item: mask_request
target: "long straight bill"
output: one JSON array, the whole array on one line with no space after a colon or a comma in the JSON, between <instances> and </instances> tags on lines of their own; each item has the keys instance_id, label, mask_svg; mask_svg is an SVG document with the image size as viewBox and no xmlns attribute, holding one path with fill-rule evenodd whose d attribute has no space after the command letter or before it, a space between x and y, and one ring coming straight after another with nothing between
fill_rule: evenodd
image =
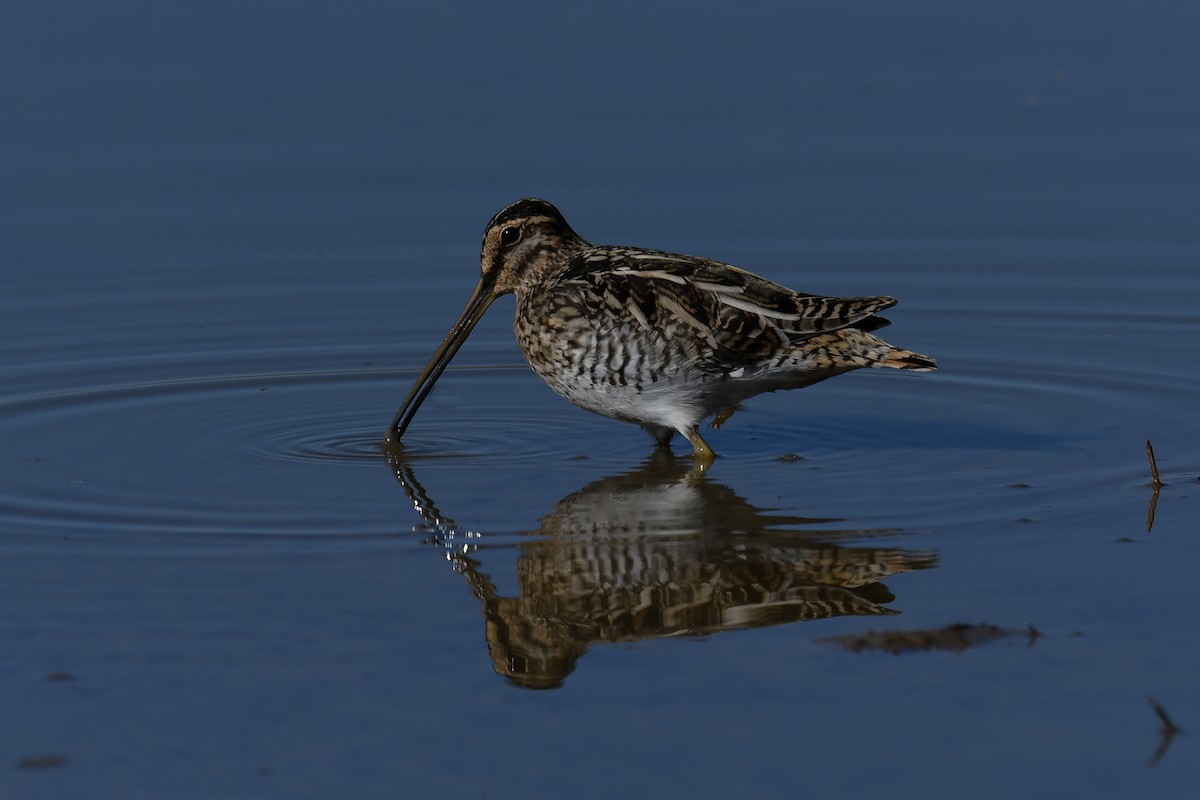
<instances>
[{"instance_id":1,"label":"long straight bill","mask_svg":"<svg viewBox=\"0 0 1200 800\"><path fill-rule=\"evenodd\" d=\"M419 376L415 384L394 417L386 435L386 441L390 443L398 442L436 382L495 298L490 288L481 282L476 288L460 316Z\"/></svg>"}]
</instances>

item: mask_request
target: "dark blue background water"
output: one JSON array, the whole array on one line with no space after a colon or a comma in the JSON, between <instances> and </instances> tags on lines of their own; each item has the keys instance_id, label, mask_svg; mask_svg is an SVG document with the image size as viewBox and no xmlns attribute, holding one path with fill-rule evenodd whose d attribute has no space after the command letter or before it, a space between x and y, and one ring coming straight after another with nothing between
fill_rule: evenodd
<instances>
[{"instance_id":1,"label":"dark blue background water","mask_svg":"<svg viewBox=\"0 0 1200 800\"><path fill-rule=\"evenodd\" d=\"M1193 5L1036 3L980 8L951 3L607 5L559 9L540 4L405 5L48 3L8 8L0 21L0 665L0 794L6 797L503 797L798 794L1187 796L1197 778L1194 737L1181 735L1152 769L1159 723L1144 696L1153 694L1186 730L1198 726L1196 610L1200 259L1200 11ZM806 292L898 295L887 338L940 359L936 375L852 375L802 392L758 398L708 441L724 456L700 482L686 478L686 463L655 463L641 431L570 408L525 368L509 333L511 304L496 305L416 419L399 469L377 450L384 426L474 285L482 225L502 205L529 194L553 200L583 236L726 259ZM963 622L1042 630L953 652L853 653L822 639ZM521 626L572 648L556 690L528 691L492 669L501 633ZM817 615L812 593L899 613ZM1149 436L1166 479L1147 534ZM844 563L876 565L878 582L849 580Z\"/></svg>"}]
</instances>

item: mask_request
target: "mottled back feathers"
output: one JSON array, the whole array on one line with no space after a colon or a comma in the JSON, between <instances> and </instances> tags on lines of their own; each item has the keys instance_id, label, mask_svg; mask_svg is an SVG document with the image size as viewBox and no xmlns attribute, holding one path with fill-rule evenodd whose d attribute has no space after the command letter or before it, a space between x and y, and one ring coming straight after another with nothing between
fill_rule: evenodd
<instances>
[{"instance_id":1,"label":"mottled back feathers","mask_svg":"<svg viewBox=\"0 0 1200 800\"><path fill-rule=\"evenodd\" d=\"M552 280L560 290L578 292L580 304L598 309L603 314L619 315L647 331L672 328L682 323L694 339L707 345L701 349L714 370L726 371L775 358L813 336L849 327L878 328L888 323L874 314L897 303L892 297L836 298L796 292L738 268L711 260L637 248L592 246L577 254L563 272Z\"/></svg>"}]
</instances>

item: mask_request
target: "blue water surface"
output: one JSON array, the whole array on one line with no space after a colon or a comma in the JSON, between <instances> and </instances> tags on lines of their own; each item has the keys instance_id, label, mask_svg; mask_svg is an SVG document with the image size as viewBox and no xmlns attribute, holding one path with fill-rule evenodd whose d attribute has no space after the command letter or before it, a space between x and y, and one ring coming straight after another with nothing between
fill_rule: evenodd
<instances>
[{"instance_id":1,"label":"blue water surface","mask_svg":"<svg viewBox=\"0 0 1200 800\"><path fill-rule=\"evenodd\" d=\"M1200 61L1194 56L1200 13L1192 3L1082 5L1058 1L980 6L951 3L494 5L40 3L6 9L0 36L0 702L0 796L22 798L180 798L762 796L1189 797L1197 781L1200 650L1195 643L1200 397ZM656 454L642 431L569 406L527 369L511 336L511 300L497 301L414 421L399 459L380 450L384 427L476 283L481 230L492 213L524 195L551 199L584 237L725 259L805 292L898 296L887 339L938 358L936 374L857 373L801 391L757 397L708 440L723 457L698 476L681 448ZM949 637L954 623L995 626L996 637ZM1185 733L1171 737L1146 696L1152 696ZM1150 486L1149 437L1165 486Z\"/></svg>"}]
</instances>

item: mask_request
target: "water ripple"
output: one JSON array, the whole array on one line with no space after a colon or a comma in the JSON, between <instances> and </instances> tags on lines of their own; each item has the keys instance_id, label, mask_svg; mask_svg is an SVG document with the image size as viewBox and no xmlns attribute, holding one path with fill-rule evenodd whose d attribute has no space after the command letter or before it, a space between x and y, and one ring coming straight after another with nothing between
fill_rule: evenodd
<instances>
[{"instance_id":1,"label":"water ripple","mask_svg":"<svg viewBox=\"0 0 1200 800\"><path fill-rule=\"evenodd\" d=\"M244 375L105 386L15 398L0 404L0 431L26 464L0 491L0 517L28 531L120 530L232 535L395 535L394 507L363 515L361 504L350 514L332 498L344 497L350 505L368 484L344 467L366 467L383 480L390 480L381 443L392 405L408 381L389 370ZM587 426L605 427L610 423L567 407L547 417L519 412L528 372L460 369L447 376L445 393L432 401L404 444L413 463L487 463L490 467L562 457L582 434L589 441L602 439ZM283 462L284 468L264 466L262 461ZM323 486L319 494L303 487Z\"/></svg>"},{"instance_id":2,"label":"water ripple","mask_svg":"<svg viewBox=\"0 0 1200 800\"><path fill-rule=\"evenodd\" d=\"M378 507L377 482L390 479L381 445L383 426L417 373L370 367L357 370L266 372L94 385L66 391L32 392L0 402L0 432L20 465L0 490L0 518L26 531L112 530L235 536L370 538L396 534L396 507ZM807 487L822 485L814 470L869 487L881 470L898 470L888 481L898 489L931 473L997 466L995 486L1031 484L1029 459L1003 459L1000 452L1036 454L1036 461L1058 471L1023 499L1060 498L1076 485L1107 486L1129 478L1131 464L1105 464L1080 454L1079 438L1145 409L1147 397L1154 398L1156 412L1182 416L1200 387L1200 378L1176 369L1168 354L1145 346L1147 338L1167 341L1197 327L1191 318L1165 323L1143 318L1136 330L1106 327L1095 315L1062 315L1044 321L1035 313L977 327L963 312L936 311L940 326L963 334L939 343L895 336L899 342L935 353L942 371L922 376L861 373L807 390L756 398L710 441L724 456L715 473L730 481L760 482L766 469L805 470ZM580 411L550 394L524 365L476 367L457 366L448 372L404 440L405 457L417 468L517 468L528 474L585 458L591 470L621 471L651 448L638 430ZM70 385L69 368L30 367L25 383L50 387ZM967 520L974 497L950 487L943 499ZM260 365L270 353L257 350L228 355L229 364ZM179 375L190 363L176 359L162 366L164 374ZM78 380L93 380L106 373L100 362Z\"/></svg>"}]
</instances>

